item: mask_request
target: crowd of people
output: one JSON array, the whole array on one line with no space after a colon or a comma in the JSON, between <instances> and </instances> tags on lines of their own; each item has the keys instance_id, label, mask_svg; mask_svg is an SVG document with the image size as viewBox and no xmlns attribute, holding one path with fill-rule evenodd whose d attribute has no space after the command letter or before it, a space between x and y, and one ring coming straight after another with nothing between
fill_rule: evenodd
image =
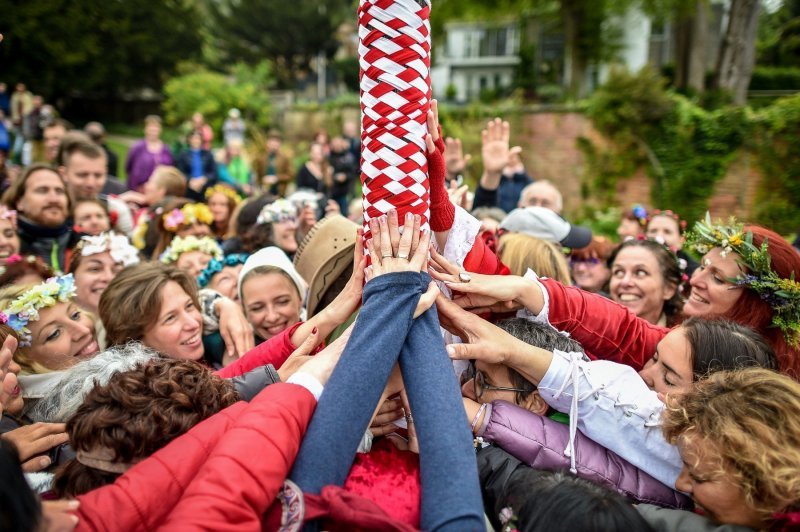
<instances>
[{"instance_id":1,"label":"crowd of people","mask_svg":"<svg viewBox=\"0 0 800 532\"><path fill-rule=\"evenodd\" d=\"M520 147L512 147L508 123L496 118L482 132L481 175L475 191L462 183L469 160L458 139L441 137L435 101L427 116L430 219L391 211L365 221L355 192L361 139L352 123L338 136L314 135L307 160L294 174L279 132L269 132L260 161L245 154L247 127L234 108L218 133L197 113L187 122L186 148L176 153L162 141L159 116L146 117L143 138L126 154L126 182L116 178L120 162L105 144L103 125L93 121L78 132L18 86L8 102L12 122L0 154L23 165L20 172L5 172L0 217L0 469L0 530L137 530L164 529L313 530L794 530L800 525L800 252L770 228L734 220L684 220L675 210L649 210L639 204L624 213L614 239L566 220L558 186L527 174ZM43 131L40 138L25 130L30 119ZM214 155L216 133L224 144Z\"/></svg>"}]
</instances>

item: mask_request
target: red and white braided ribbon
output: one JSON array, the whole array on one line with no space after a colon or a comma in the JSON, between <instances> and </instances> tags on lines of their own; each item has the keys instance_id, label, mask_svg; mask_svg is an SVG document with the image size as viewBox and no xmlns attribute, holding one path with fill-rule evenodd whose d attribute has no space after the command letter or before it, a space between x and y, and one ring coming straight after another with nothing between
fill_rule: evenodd
<instances>
[{"instance_id":1,"label":"red and white braided ribbon","mask_svg":"<svg viewBox=\"0 0 800 532\"><path fill-rule=\"evenodd\" d=\"M393 208L397 209L401 224L406 212L422 215L423 228L428 228L430 202L426 150L424 139L427 130L426 115L430 105L431 94L430 71L430 29L429 20L430 6L427 0L361 0L358 11L362 139L361 179L362 183L365 238L370 238L368 224L370 219L383 215Z\"/></svg>"}]
</instances>

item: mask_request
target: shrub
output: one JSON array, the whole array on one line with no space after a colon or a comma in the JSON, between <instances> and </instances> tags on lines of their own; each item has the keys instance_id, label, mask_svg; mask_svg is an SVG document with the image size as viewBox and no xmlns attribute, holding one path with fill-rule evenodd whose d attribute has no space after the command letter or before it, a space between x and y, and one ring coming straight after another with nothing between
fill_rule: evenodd
<instances>
[{"instance_id":1,"label":"shrub","mask_svg":"<svg viewBox=\"0 0 800 532\"><path fill-rule=\"evenodd\" d=\"M195 69L170 79L164 86L165 99L163 105L167 124L178 124L189 119L194 112L202 112L206 120L215 130L220 130L230 108L238 108L247 121L262 128L269 127L271 115L268 85L271 79L267 65L263 63L254 67L239 65L235 66L229 75L200 68Z\"/></svg>"}]
</instances>

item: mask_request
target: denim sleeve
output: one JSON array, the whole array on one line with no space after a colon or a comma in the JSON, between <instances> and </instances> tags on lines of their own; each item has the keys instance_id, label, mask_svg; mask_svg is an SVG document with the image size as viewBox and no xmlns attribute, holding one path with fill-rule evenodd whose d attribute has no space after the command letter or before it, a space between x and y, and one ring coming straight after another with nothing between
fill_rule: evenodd
<instances>
[{"instance_id":1,"label":"denim sleeve","mask_svg":"<svg viewBox=\"0 0 800 532\"><path fill-rule=\"evenodd\" d=\"M423 289L421 273L402 272L379 276L366 284L363 297L364 303L346 347L323 392L299 452L290 478L298 484L304 492L317 493L326 485L343 485L362 437L369 424L373 412L398 357L412 323L413 313Z\"/></svg>"}]
</instances>

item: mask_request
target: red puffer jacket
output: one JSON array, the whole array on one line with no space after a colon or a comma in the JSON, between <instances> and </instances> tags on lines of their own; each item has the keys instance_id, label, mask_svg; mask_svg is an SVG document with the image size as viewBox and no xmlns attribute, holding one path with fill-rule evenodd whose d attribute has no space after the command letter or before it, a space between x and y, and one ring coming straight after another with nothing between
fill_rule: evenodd
<instances>
[{"instance_id":1,"label":"red puffer jacket","mask_svg":"<svg viewBox=\"0 0 800 532\"><path fill-rule=\"evenodd\" d=\"M583 346L587 355L594 359L604 359L628 365L639 371L655 353L658 342L668 333L669 329L653 325L638 317L625 307L596 294L586 292L578 288L565 286L557 281L543 278L539 280L547 291L549 296L549 312L547 317L550 324L560 331L566 331Z\"/></svg>"},{"instance_id":2,"label":"red puffer jacket","mask_svg":"<svg viewBox=\"0 0 800 532\"><path fill-rule=\"evenodd\" d=\"M78 497L81 504L76 514L80 520L77 530L112 531L148 531L162 527L173 530L202 528L212 530L260 530L261 513L271 504L289 472L316 405L316 400L307 389L293 384L279 383L268 387L249 403L240 402L207 419L145 460L135 465L114 483ZM255 449L269 460L251 460Z\"/></svg>"},{"instance_id":3,"label":"red puffer jacket","mask_svg":"<svg viewBox=\"0 0 800 532\"><path fill-rule=\"evenodd\" d=\"M291 341L292 334L303 324L299 322L255 347L240 358L222 369L214 373L222 378L230 378L242 375L258 367L271 364L277 369L281 366L297 347ZM317 350L321 349L321 345Z\"/></svg>"}]
</instances>

